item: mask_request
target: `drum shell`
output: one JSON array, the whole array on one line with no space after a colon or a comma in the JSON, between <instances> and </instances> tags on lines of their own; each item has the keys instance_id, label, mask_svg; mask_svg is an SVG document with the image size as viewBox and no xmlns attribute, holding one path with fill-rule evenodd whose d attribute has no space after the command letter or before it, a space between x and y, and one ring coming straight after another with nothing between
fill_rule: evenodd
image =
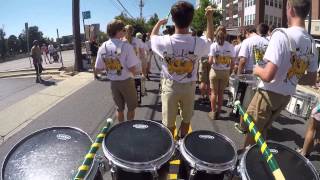
<instances>
[{"instance_id":1,"label":"drum shell","mask_svg":"<svg viewBox=\"0 0 320 180\"><path fill-rule=\"evenodd\" d=\"M237 77L235 76L237 75L232 74L231 76L230 74L229 81L229 90L232 95L232 102L234 103L237 97L238 88L239 84L239 81Z\"/></svg>"},{"instance_id":2,"label":"drum shell","mask_svg":"<svg viewBox=\"0 0 320 180\"><path fill-rule=\"evenodd\" d=\"M247 148L242 157L240 160L240 163L238 167L238 172L240 173L242 180L252 180L259 179L259 177L250 177L250 176L247 170L248 168L246 163L246 159L251 149L257 146L258 145L254 145L249 148ZM277 143L271 143L269 142L267 143L272 153L273 149L270 145L273 144L280 146L285 147L285 149L289 149L288 152L294 152L294 154L304 162L310 169L313 173L314 175L314 179L312 180L320 180L319 175L318 173L310 161L293 150L286 147ZM259 171L263 170L263 168L259 168L260 164L257 166L252 165ZM287 180L288 178L287 176L286 178L286 173L290 173L282 169L282 171ZM281 162L278 161L278 163L281 169ZM260 150L259 149L259 154L262 159L262 154L260 154ZM295 170L293 169L289 171L291 172ZM268 169L267 165L264 167ZM270 172L271 174L272 177L272 173ZM269 171L271 170L267 170Z\"/></svg>"},{"instance_id":3,"label":"drum shell","mask_svg":"<svg viewBox=\"0 0 320 180\"><path fill-rule=\"evenodd\" d=\"M317 98L313 95L299 91L298 89L295 94L292 96L291 97L289 102L287 106L286 107L286 111L293 115L306 119L308 119L309 118L312 107L316 104L317 100ZM299 104L300 108L298 110L297 108Z\"/></svg>"},{"instance_id":4,"label":"drum shell","mask_svg":"<svg viewBox=\"0 0 320 180\"><path fill-rule=\"evenodd\" d=\"M155 123L162 128L168 133L171 138L172 142L171 146L169 150L166 154L159 158L152 161L146 162L131 162L123 160L113 155L107 148L105 144L105 141L103 141L103 151L106 157L109 161L109 163L113 169L118 170L122 170L126 172L135 173L140 173L144 172L157 173L157 172L162 166L168 162L174 153L175 151L175 147L173 142L173 138L169 130L163 125L159 123L151 121L145 121ZM119 124L118 124L111 128L109 132L121 125L123 123ZM134 120L133 122L137 122L138 124L138 120ZM108 138L108 133L107 136Z\"/></svg>"},{"instance_id":5,"label":"drum shell","mask_svg":"<svg viewBox=\"0 0 320 180\"><path fill-rule=\"evenodd\" d=\"M42 129L27 136L17 143L10 151L7 155L3 163L2 168L2 180L9 180L13 178L16 180L20 180L17 178L22 178L23 180L27 180L28 178L35 179L50 179L55 180L55 178L61 178L62 174L56 169L66 168L70 167L70 162L74 168L65 171L73 173L68 175L64 174L66 176L75 176L77 169L81 164L84 156L92 143L91 137L81 130L77 128L71 127L51 127L49 128ZM66 148L64 152L59 149L54 149L54 147L47 148L50 150L46 152L42 155L37 153L47 144L38 145L34 144L39 136L41 138L45 138L49 133L54 131L61 132L57 135L61 135L61 139L69 136L72 138L77 138L73 141L77 142L82 139L87 139L86 146L81 152L75 151L79 154L73 156L79 156L81 159L77 159L77 161L68 161L64 159L70 159L69 155L67 158L68 153L74 152L73 147ZM86 179L94 179L99 169L98 166L99 162L95 159L89 170L85 178ZM14 174L14 176L6 176L6 167L10 171L14 168L19 168ZM12 157L14 161L21 159L20 166L14 166L10 165L10 161L12 161ZM78 132L78 134L84 137L80 138L76 137L72 132L68 132L68 130L74 131ZM37 158L37 161L30 161L31 156ZM28 164L26 168L22 162L27 160ZM39 164L43 164L43 169L39 169ZM58 165L56 161L61 160L62 158L62 162ZM50 143L50 139L45 139L49 145ZM29 153L22 154L23 150ZM57 147L61 147L56 141ZM40 156L46 157L46 161ZM60 176L56 176L55 173L60 174ZM70 144L74 145L74 142L70 142ZM51 150L55 152L47 153ZM49 164L51 169L47 169ZM20 173L21 177L20 176L16 173ZM35 164L30 162L37 162ZM51 160L55 161L55 162L51 162ZM54 165L59 166L58 168ZM62 130L67 130L62 132ZM78 147L83 147L82 145ZM14 159L16 157L19 159Z\"/></svg>"},{"instance_id":6,"label":"drum shell","mask_svg":"<svg viewBox=\"0 0 320 180\"><path fill-rule=\"evenodd\" d=\"M233 147L235 156L234 156L232 161L224 163L218 164L207 163L200 160L192 155L193 154L188 153L188 151L185 145L185 139L181 140L178 142L179 146L180 153L181 153L185 161L189 164L191 168L195 169L196 171L205 172L209 174L224 174L224 173L229 171L233 171L236 165L237 156L235 144L232 141L232 140L225 136L221 134L217 133L215 133L216 136L220 136L221 137L229 143Z\"/></svg>"}]
</instances>

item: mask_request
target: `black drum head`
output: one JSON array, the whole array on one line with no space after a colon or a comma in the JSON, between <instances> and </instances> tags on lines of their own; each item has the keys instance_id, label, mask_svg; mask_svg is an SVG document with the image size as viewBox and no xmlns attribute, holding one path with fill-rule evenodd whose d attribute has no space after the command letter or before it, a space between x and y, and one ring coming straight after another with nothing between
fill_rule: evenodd
<instances>
[{"instance_id":1,"label":"black drum head","mask_svg":"<svg viewBox=\"0 0 320 180\"><path fill-rule=\"evenodd\" d=\"M104 144L105 148L111 155L117 159L122 161L140 163L144 163L156 160L161 158L169 152L173 145L173 141L172 137L168 131L161 124L151 121L136 120L132 121L128 121L118 124L110 129L106 136L104 140Z\"/></svg>"},{"instance_id":2,"label":"black drum head","mask_svg":"<svg viewBox=\"0 0 320 180\"><path fill-rule=\"evenodd\" d=\"M10 152L5 159L2 170L2 180L33 180L48 179L52 180L73 179L77 172L78 167L80 166L87 151L90 148L91 142L90 138L84 133L76 129L68 127L55 127L51 128L45 129L30 135L18 143Z\"/></svg>"},{"instance_id":3,"label":"black drum head","mask_svg":"<svg viewBox=\"0 0 320 180\"><path fill-rule=\"evenodd\" d=\"M274 143L267 143L269 148L273 154L279 165L281 170L287 180L317 180L316 176L310 167L302 156L295 151L287 147L280 144ZM246 170L251 180L256 180L254 179L263 180L275 180L267 164L263 158L259 147L255 144L248 152L245 158Z\"/></svg>"},{"instance_id":4,"label":"black drum head","mask_svg":"<svg viewBox=\"0 0 320 180\"><path fill-rule=\"evenodd\" d=\"M202 130L200 131L196 131L189 134L185 137L184 142L186 150L187 153L192 157L194 157L204 162L212 164L217 164L228 163L234 160L235 155L235 150L231 143L226 140L222 135L209 131Z\"/></svg>"}]
</instances>

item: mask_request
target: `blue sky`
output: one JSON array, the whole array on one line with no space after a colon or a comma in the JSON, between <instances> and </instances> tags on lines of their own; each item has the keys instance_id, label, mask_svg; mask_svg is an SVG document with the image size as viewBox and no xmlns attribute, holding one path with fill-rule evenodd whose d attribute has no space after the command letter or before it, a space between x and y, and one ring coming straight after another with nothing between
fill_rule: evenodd
<instances>
[{"instance_id":1,"label":"blue sky","mask_svg":"<svg viewBox=\"0 0 320 180\"><path fill-rule=\"evenodd\" d=\"M31 26L37 25L44 34L45 37L56 38L56 29L59 29L60 36L72 34L72 0L0 0L0 28L4 27L7 37L12 34L18 36L24 28L25 21ZM85 20L85 24L100 23L100 27L101 31L105 31L106 24L115 16L120 14L122 10L121 6L117 2L117 0L80 0L80 11L91 10L91 19ZM161 19L162 18L166 17L171 6L177 0L144 0L145 4L143 11L143 15L147 20L152 14L157 13ZM134 17L139 17L139 0L120 0L122 3ZM83 32L82 19L81 21L81 32ZM194 4L195 4L195 0L188 0ZM81 14L79 18L82 18Z\"/></svg>"}]
</instances>

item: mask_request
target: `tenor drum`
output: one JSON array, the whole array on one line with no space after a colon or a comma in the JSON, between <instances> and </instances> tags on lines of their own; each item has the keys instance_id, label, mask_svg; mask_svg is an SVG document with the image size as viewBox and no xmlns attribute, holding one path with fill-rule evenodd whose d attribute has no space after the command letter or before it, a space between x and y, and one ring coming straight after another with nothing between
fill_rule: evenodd
<instances>
[{"instance_id":1,"label":"tenor drum","mask_svg":"<svg viewBox=\"0 0 320 180\"><path fill-rule=\"evenodd\" d=\"M276 143L270 143L269 141L268 146L273 154L278 163L281 170L285 178L289 180L319 180L319 176L316 170L309 160L299 154L295 151L283 145ZM240 173L243 180L272 180L274 179L273 175L264 159L261 154L260 149L257 144L249 148L244 154L241 160L240 165L238 169Z\"/></svg>"},{"instance_id":2,"label":"tenor drum","mask_svg":"<svg viewBox=\"0 0 320 180\"><path fill-rule=\"evenodd\" d=\"M312 107L316 104L317 98L314 96L310 94L305 93L301 91L297 90L296 92L291 98L287 106L286 105L286 109L290 114L307 119L309 118Z\"/></svg>"},{"instance_id":3,"label":"tenor drum","mask_svg":"<svg viewBox=\"0 0 320 180\"><path fill-rule=\"evenodd\" d=\"M38 180L42 179L55 180L73 179L77 172L78 168L82 163L84 157L93 142L88 135L84 132L82 130L70 127L50 127L52 128L43 129L28 136L15 145L5 158L2 168L2 180ZM85 179L91 180L100 178L102 177L96 177L98 170L98 164L95 160L93 164L90 168L90 170Z\"/></svg>"},{"instance_id":4,"label":"tenor drum","mask_svg":"<svg viewBox=\"0 0 320 180\"><path fill-rule=\"evenodd\" d=\"M199 131L195 131L187 135L184 139L179 141L179 149L182 155L190 168L189 169L188 175L187 179L192 180L190 179L201 180L208 179L212 179L223 180L225 172L230 172L234 169L236 164L237 158L236 148L233 142L227 137L221 134L204 130Z\"/></svg>"},{"instance_id":5,"label":"tenor drum","mask_svg":"<svg viewBox=\"0 0 320 180\"><path fill-rule=\"evenodd\" d=\"M134 120L132 121L128 121L118 124L111 128L103 142L103 151L112 168L112 174L113 180L128 180L126 179L135 180L160 179L163 169L167 163L174 153L175 149L173 137L168 129L163 125L154 121Z\"/></svg>"}]
</instances>

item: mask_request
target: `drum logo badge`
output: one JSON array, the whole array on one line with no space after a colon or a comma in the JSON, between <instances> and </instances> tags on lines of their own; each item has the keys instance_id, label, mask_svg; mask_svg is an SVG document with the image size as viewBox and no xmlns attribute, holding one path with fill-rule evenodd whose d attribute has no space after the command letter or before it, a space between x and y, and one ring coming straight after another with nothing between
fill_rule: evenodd
<instances>
[{"instance_id":1,"label":"drum logo badge","mask_svg":"<svg viewBox=\"0 0 320 180\"><path fill-rule=\"evenodd\" d=\"M270 149L270 153L271 152L274 154L278 154L278 150L276 149Z\"/></svg>"},{"instance_id":2,"label":"drum logo badge","mask_svg":"<svg viewBox=\"0 0 320 180\"><path fill-rule=\"evenodd\" d=\"M216 137L209 135L199 135L198 137L201 139L208 139L212 140Z\"/></svg>"},{"instance_id":3,"label":"drum logo badge","mask_svg":"<svg viewBox=\"0 0 320 180\"><path fill-rule=\"evenodd\" d=\"M150 126L143 124L134 124L133 127L137 129L146 129Z\"/></svg>"},{"instance_id":4,"label":"drum logo badge","mask_svg":"<svg viewBox=\"0 0 320 180\"><path fill-rule=\"evenodd\" d=\"M56 135L57 139L65 141L72 139L70 138L72 137L66 134L58 134Z\"/></svg>"}]
</instances>

